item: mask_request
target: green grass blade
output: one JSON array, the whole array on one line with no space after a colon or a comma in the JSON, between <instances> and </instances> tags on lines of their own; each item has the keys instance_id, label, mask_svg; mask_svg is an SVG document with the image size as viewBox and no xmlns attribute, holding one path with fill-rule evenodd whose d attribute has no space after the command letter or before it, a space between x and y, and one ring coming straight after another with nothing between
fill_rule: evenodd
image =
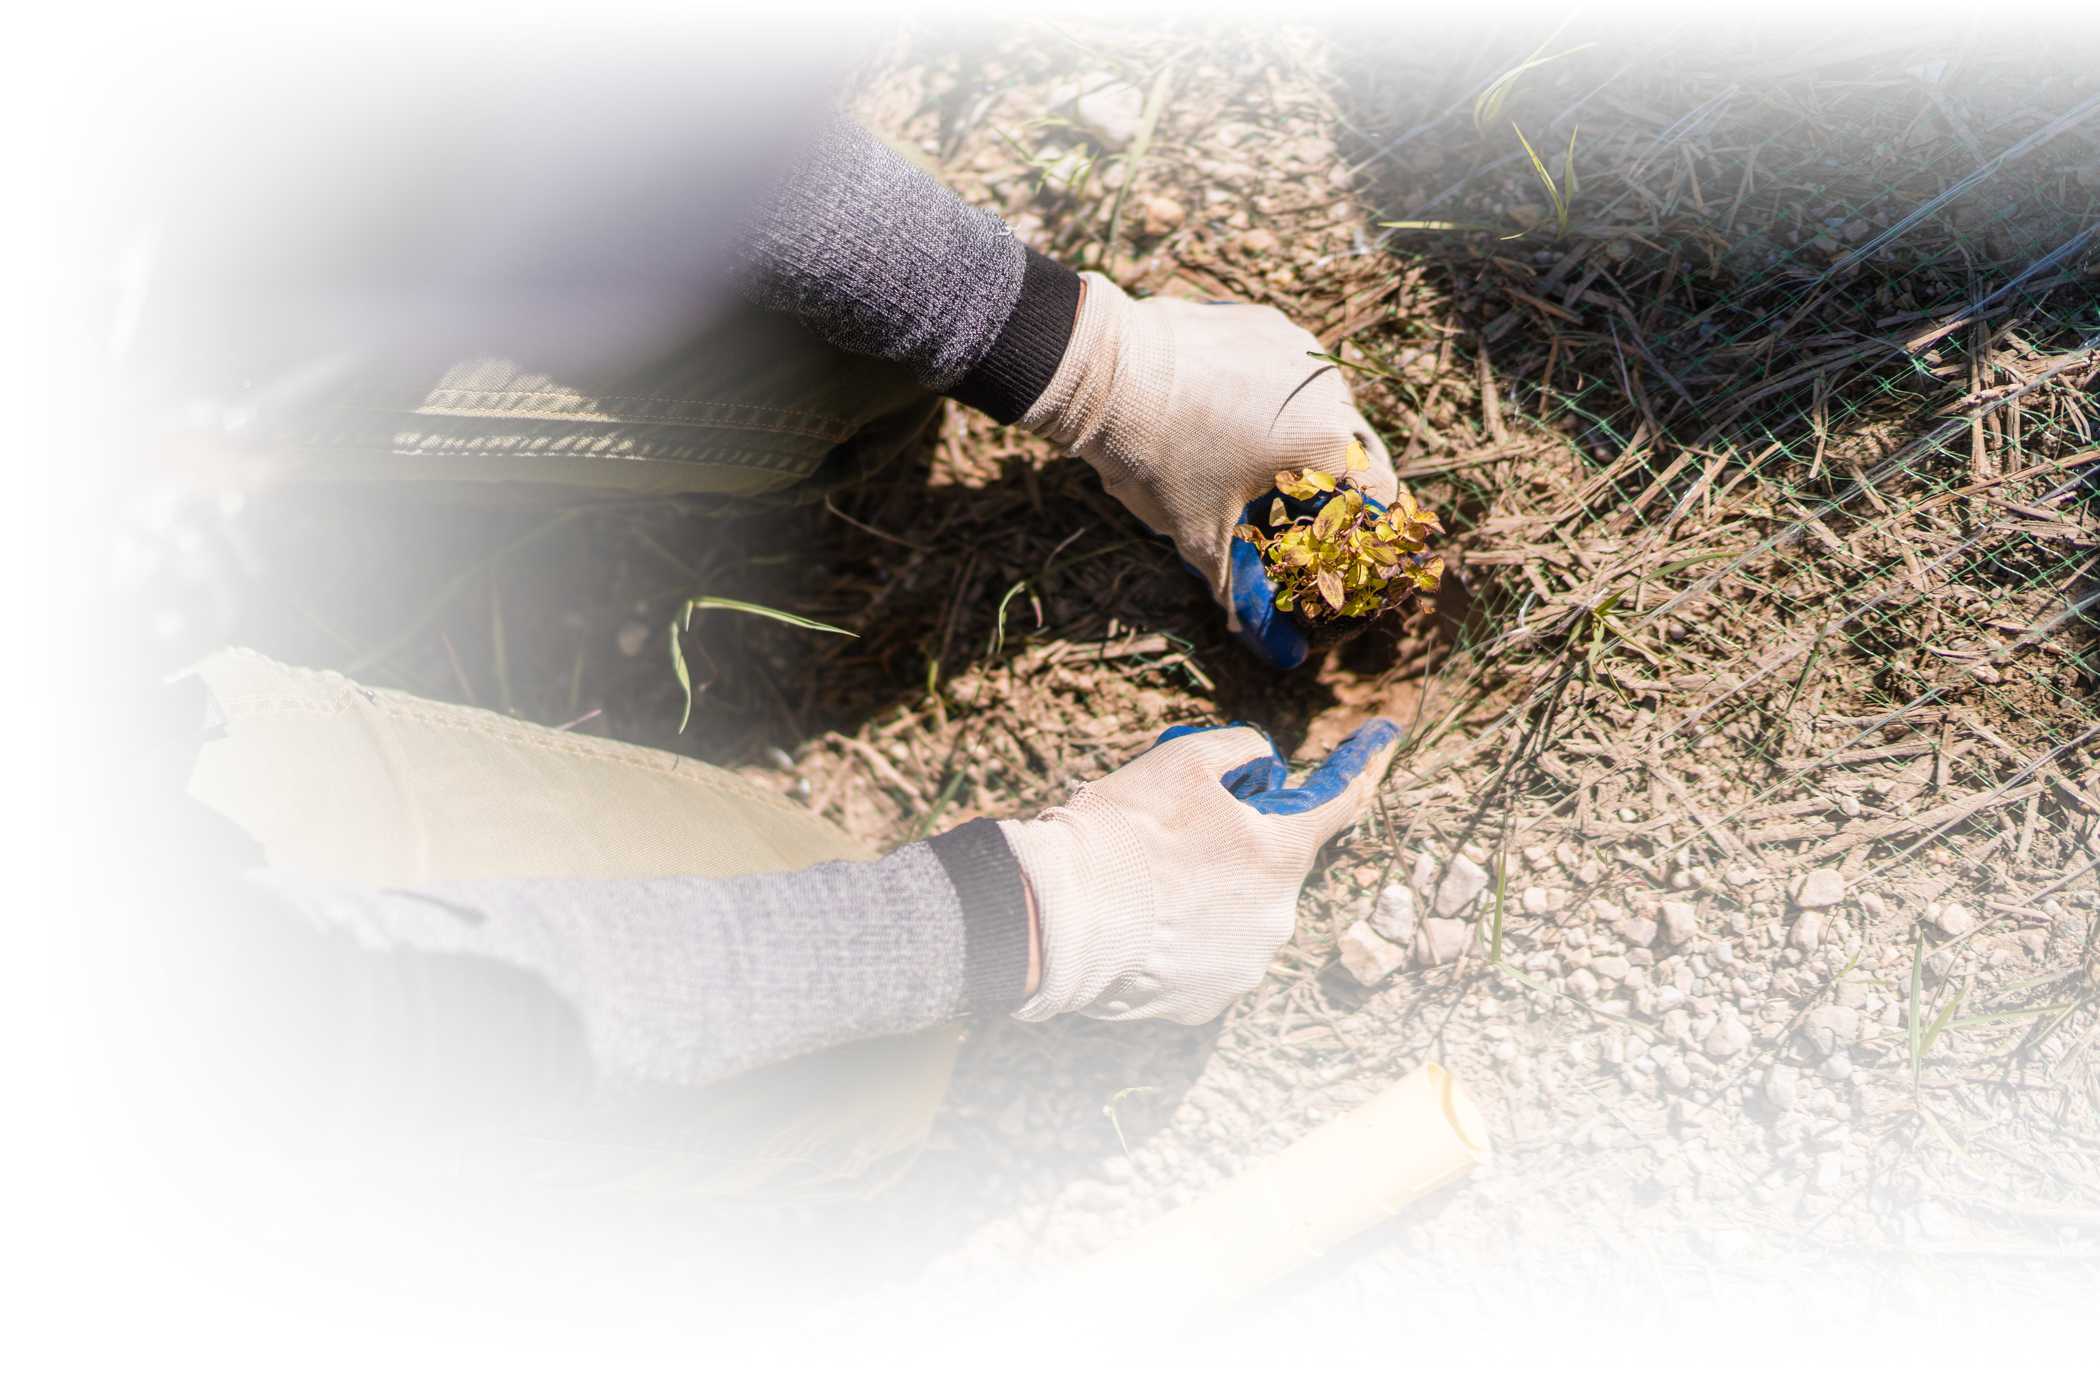
<instances>
[{"instance_id":1,"label":"green grass blade","mask_svg":"<svg viewBox=\"0 0 2100 1400\"><path fill-rule=\"evenodd\" d=\"M680 639L681 623L673 622L667 629L669 648L674 674L679 683L684 701L682 713L677 732L681 734L686 730L693 708L693 692L689 670L683 654Z\"/></svg>"},{"instance_id":2,"label":"green grass blade","mask_svg":"<svg viewBox=\"0 0 2100 1400\"><path fill-rule=\"evenodd\" d=\"M1926 1029L1920 1050L1921 1057L1930 1053L1937 1039L1948 1026L1966 999L1967 993L1964 989L1954 995Z\"/></svg>"},{"instance_id":3,"label":"green grass blade","mask_svg":"<svg viewBox=\"0 0 2100 1400\"><path fill-rule=\"evenodd\" d=\"M1545 54L1544 49L1567 27L1565 22L1523 62L1499 76L1484 89L1475 102L1473 118L1476 129L1484 134L1488 125L1499 115L1505 102L1525 73L1596 46L1594 42L1587 42L1554 54Z\"/></svg>"},{"instance_id":4,"label":"green grass blade","mask_svg":"<svg viewBox=\"0 0 2100 1400\"><path fill-rule=\"evenodd\" d=\"M1536 151L1513 120L1512 128L1526 153L1538 180L1545 190L1553 208L1557 231L1564 236L1568 223L1568 207L1559 187Z\"/></svg>"},{"instance_id":5,"label":"green grass blade","mask_svg":"<svg viewBox=\"0 0 2100 1400\"><path fill-rule=\"evenodd\" d=\"M741 612L803 629L857 638L858 634L843 628L770 607L744 601L712 596L699 596L687 600L682 620L689 621L692 611L713 609Z\"/></svg>"}]
</instances>

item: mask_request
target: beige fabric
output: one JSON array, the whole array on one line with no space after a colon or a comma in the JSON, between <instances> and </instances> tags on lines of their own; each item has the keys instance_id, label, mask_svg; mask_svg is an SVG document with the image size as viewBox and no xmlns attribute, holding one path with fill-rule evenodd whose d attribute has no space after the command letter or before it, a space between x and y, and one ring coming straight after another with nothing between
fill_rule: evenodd
<instances>
[{"instance_id":1,"label":"beige fabric","mask_svg":"<svg viewBox=\"0 0 2100 1400\"><path fill-rule=\"evenodd\" d=\"M225 738L204 745L191 781L191 794L246 829L263 847L270 863L339 879L390 885L491 877L704 875L723 876L794 869L830 859L867 859L875 854L817 816L711 766L668 752L552 730L465 706L442 703L289 666L247 651L226 651L196 667L227 723Z\"/></svg>"},{"instance_id":2,"label":"beige fabric","mask_svg":"<svg viewBox=\"0 0 2100 1400\"><path fill-rule=\"evenodd\" d=\"M1230 617L1230 533L1247 504L1273 488L1276 472L1312 468L1342 475L1351 437L1363 445L1372 465L1356 484L1377 501L1391 502L1398 487L1386 448L1355 407L1341 372L1317 359L1319 342L1273 308L1247 305L1207 305L1166 298L1134 300L1101 275L1089 272L1072 338L1051 383L1021 423L1075 453L1098 470L1107 489L1149 526L1172 539L1184 559L1201 573Z\"/></svg>"},{"instance_id":3,"label":"beige fabric","mask_svg":"<svg viewBox=\"0 0 2100 1400\"><path fill-rule=\"evenodd\" d=\"M224 732L204 744L191 778L190 793L255 838L271 866L381 886L484 877L631 877L688 874L718 877L796 869L826 860L871 858L875 854L817 816L717 768L667 752L551 730L482 711L359 684L339 675L294 668L247 651L225 651L194 668L213 698ZM785 1180L804 1186L866 1180L899 1166L923 1139L947 1084L960 1036L956 1027L842 1047L744 1077L690 1101L693 1145L668 1164L661 1149L603 1148L597 1153L657 1177L683 1173L682 1186L739 1191Z\"/></svg>"},{"instance_id":4,"label":"beige fabric","mask_svg":"<svg viewBox=\"0 0 2100 1400\"><path fill-rule=\"evenodd\" d=\"M218 466L245 487L312 482L386 482L527 500L694 493L761 499L772 506L797 499L796 488L826 489L879 471L920 436L940 402L895 365L828 346L788 316L758 307L739 306L652 364L616 366L489 354L428 370L392 366L350 367L309 394L312 401L215 450L232 456Z\"/></svg>"}]
</instances>

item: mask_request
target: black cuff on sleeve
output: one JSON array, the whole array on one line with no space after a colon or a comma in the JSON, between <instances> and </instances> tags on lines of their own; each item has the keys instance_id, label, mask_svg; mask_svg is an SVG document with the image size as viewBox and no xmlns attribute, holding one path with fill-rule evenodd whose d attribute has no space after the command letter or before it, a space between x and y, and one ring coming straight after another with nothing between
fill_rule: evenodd
<instances>
[{"instance_id":1,"label":"black cuff on sleeve","mask_svg":"<svg viewBox=\"0 0 2100 1400\"><path fill-rule=\"evenodd\" d=\"M1036 402L1053 377L1071 337L1081 289L1078 275L1058 262L1026 248L1022 288L1011 312L987 353L950 392L957 401L983 411L1005 425L1016 421Z\"/></svg>"},{"instance_id":2,"label":"black cuff on sleeve","mask_svg":"<svg viewBox=\"0 0 2100 1400\"><path fill-rule=\"evenodd\" d=\"M940 862L956 892L963 914L965 931L963 1003L967 1009L1011 1011L1025 1000L1029 950L1027 894L1019 864L995 820L978 818L925 843Z\"/></svg>"}]
</instances>

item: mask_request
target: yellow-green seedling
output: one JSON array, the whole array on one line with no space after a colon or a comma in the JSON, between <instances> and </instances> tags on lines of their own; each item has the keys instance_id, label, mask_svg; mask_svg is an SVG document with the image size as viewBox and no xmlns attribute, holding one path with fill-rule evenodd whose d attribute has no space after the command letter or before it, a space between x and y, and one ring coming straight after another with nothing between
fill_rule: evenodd
<instances>
[{"instance_id":1,"label":"yellow-green seedling","mask_svg":"<svg viewBox=\"0 0 2100 1400\"><path fill-rule=\"evenodd\" d=\"M1415 599L1424 611L1432 611L1445 561L1427 552L1428 537L1443 530L1436 513L1422 508L1403 485L1394 502L1383 508L1365 500L1357 489L1340 487L1332 474L1317 470L1279 472L1266 530L1253 522L1239 526L1234 533L1256 547L1275 590L1275 607L1311 625L1370 621ZM1289 502L1310 502L1324 493L1330 497L1315 513L1294 512ZM1350 443L1349 467L1358 470L1368 465L1361 445Z\"/></svg>"}]
</instances>

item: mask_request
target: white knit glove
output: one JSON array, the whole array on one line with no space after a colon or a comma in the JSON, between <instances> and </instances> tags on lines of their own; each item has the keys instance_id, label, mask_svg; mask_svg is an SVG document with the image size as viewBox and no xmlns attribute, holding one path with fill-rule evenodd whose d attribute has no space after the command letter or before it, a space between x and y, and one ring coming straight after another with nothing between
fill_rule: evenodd
<instances>
[{"instance_id":1,"label":"white knit glove","mask_svg":"<svg viewBox=\"0 0 2100 1400\"><path fill-rule=\"evenodd\" d=\"M1211 1019L1261 980L1277 950L1293 933L1297 896L1320 846L1357 820L1389 764L1402 731L1388 720L1373 720L1342 743L1300 787L1286 788L1287 765L1268 739L1252 727L1172 728L1145 754L1033 821L999 823L1031 889L1039 923L1043 963L1039 989L1014 1015L1032 1021L1072 1010L1110 1021L1154 1016L1192 1025Z\"/></svg>"},{"instance_id":2,"label":"white knit glove","mask_svg":"<svg viewBox=\"0 0 2100 1400\"><path fill-rule=\"evenodd\" d=\"M1081 457L1097 470L1107 490L1149 526L1172 540L1183 558L1203 576L1236 630L1242 625L1231 598L1230 533L1249 503L1273 489L1278 471L1315 469L1343 476L1351 437L1363 445L1371 465L1351 478L1367 497L1390 504L1398 488L1387 450L1356 408L1339 369L1311 357L1322 350L1315 338L1270 306L1202 304L1166 298L1135 300L1098 273L1088 273L1073 333L1053 379L1020 423Z\"/></svg>"}]
</instances>

